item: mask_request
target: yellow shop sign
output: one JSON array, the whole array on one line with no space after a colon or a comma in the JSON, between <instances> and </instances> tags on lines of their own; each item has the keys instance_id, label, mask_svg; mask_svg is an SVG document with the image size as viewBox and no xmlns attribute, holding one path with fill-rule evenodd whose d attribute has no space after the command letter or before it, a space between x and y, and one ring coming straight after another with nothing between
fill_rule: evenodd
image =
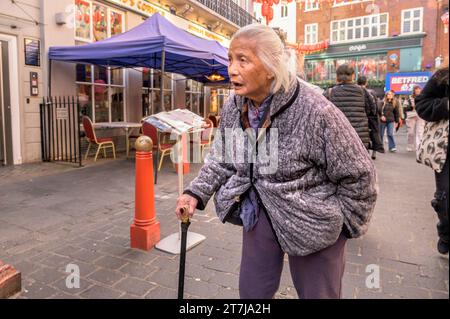
<instances>
[{"instance_id":1,"label":"yellow shop sign","mask_svg":"<svg viewBox=\"0 0 450 319\"><path fill-rule=\"evenodd\" d=\"M166 12L163 10L154 5L153 5L147 1L143 0L106 0L109 2L113 3L131 10L144 15L149 16L150 16L157 12L164 16Z\"/></svg>"}]
</instances>

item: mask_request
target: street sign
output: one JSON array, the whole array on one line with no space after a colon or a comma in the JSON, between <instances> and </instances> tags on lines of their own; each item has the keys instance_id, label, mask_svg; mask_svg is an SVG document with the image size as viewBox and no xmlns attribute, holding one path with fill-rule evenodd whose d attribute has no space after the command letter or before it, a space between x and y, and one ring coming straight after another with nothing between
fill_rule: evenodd
<instances>
[{"instance_id":1,"label":"street sign","mask_svg":"<svg viewBox=\"0 0 450 319\"><path fill-rule=\"evenodd\" d=\"M67 120L68 118L68 110L65 108L57 108L56 111L56 119L59 120Z\"/></svg>"}]
</instances>

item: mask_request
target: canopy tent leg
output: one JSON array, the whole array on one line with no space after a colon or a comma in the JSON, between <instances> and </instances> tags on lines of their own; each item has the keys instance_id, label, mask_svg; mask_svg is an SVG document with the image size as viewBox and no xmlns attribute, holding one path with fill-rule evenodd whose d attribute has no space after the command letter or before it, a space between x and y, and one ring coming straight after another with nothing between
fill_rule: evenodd
<instances>
[{"instance_id":1,"label":"canopy tent leg","mask_svg":"<svg viewBox=\"0 0 450 319\"><path fill-rule=\"evenodd\" d=\"M165 111L164 106L164 82L165 64L165 51L163 47L162 51L161 60L161 71L160 76L161 74L160 81L160 110L158 111L162 112Z\"/></svg>"},{"instance_id":2,"label":"canopy tent leg","mask_svg":"<svg viewBox=\"0 0 450 319\"><path fill-rule=\"evenodd\" d=\"M165 62L165 51L163 47L161 54L161 63L160 84L160 112L164 111L164 90L163 92L164 86L164 82ZM154 172L154 184L157 184L158 176L158 171L157 166ZM157 140L158 145L157 150L157 154L156 159L157 157L157 164L159 161L159 139L160 135L158 131L158 142Z\"/></svg>"}]
</instances>

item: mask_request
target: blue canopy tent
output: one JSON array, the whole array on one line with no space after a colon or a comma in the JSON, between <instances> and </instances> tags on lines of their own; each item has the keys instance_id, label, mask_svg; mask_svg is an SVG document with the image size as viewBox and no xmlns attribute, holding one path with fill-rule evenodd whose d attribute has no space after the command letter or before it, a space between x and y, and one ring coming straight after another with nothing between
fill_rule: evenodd
<instances>
[{"instance_id":1,"label":"blue canopy tent","mask_svg":"<svg viewBox=\"0 0 450 319\"><path fill-rule=\"evenodd\" d=\"M140 25L124 33L97 42L79 46L69 46L51 47L49 51L49 75L51 79L51 60L116 67L144 67L158 69L164 72L178 73L196 81L204 83L213 82L206 77L213 74L219 74L224 79L213 83L228 83L228 56L227 49L217 42L200 38L176 26L157 13ZM49 96L51 93L51 80L49 80ZM161 91L164 86L161 82ZM161 98L161 110L163 104Z\"/></svg>"}]
</instances>

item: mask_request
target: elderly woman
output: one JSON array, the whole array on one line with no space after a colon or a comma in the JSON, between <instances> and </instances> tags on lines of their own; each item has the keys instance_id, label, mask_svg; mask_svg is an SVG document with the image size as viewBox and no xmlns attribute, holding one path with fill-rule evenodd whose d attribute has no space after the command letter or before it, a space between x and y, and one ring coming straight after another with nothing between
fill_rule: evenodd
<instances>
[{"instance_id":1,"label":"elderly woman","mask_svg":"<svg viewBox=\"0 0 450 319\"><path fill-rule=\"evenodd\" d=\"M358 237L366 233L377 195L375 170L367 151L355 131L341 111L310 87L297 79L288 66L284 45L272 29L262 25L250 25L239 30L232 39L229 51L229 75L235 91L227 100L221 115L221 122L211 151L198 175L178 199L176 212L179 219L184 207L189 207L190 217L196 209L203 210L213 194L216 211L221 221L243 225L243 244L239 284L240 298L263 299L273 298L279 287L285 253L289 256L290 269L294 285L300 298L339 298L345 262L344 251L346 239Z\"/></svg>"}]
</instances>

